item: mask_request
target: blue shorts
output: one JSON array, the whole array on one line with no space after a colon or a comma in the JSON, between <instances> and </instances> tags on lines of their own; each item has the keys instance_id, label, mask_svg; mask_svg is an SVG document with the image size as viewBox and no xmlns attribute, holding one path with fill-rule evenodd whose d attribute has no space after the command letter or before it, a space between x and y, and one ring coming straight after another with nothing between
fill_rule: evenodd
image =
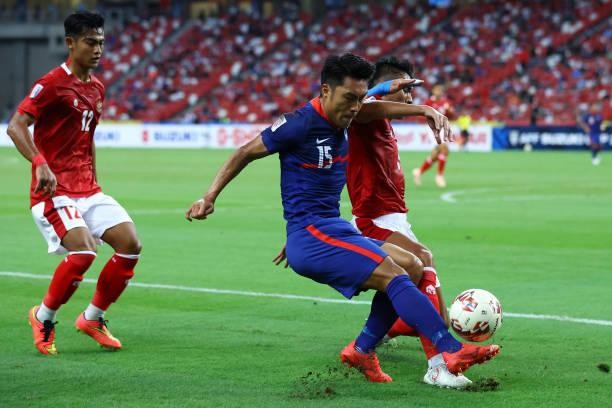
<instances>
[{"instance_id":1,"label":"blue shorts","mask_svg":"<svg viewBox=\"0 0 612 408\"><path fill-rule=\"evenodd\" d=\"M384 242L362 236L348 221L340 218L329 218L320 220L302 229L290 233L287 238L286 249L287 258L293 270L300 275L307 277L317 282L329 285L349 299L360 292L361 287L387 255L380 247Z\"/></svg>"},{"instance_id":2,"label":"blue shorts","mask_svg":"<svg viewBox=\"0 0 612 408\"><path fill-rule=\"evenodd\" d=\"M590 143L592 146L596 146L600 145L600 134L591 134L589 135Z\"/></svg>"}]
</instances>

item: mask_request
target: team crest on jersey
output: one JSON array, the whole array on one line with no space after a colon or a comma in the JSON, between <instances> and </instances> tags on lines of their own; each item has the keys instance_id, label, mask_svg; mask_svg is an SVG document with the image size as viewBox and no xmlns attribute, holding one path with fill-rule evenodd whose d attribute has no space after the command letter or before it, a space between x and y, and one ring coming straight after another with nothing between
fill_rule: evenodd
<instances>
[{"instance_id":1,"label":"team crest on jersey","mask_svg":"<svg viewBox=\"0 0 612 408\"><path fill-rule=\"evenodd\" d=\"M78 101L76 97L73 102L74 107L78 107Z\"/></svg>"},{"instance_id":2,"label":"team crest on jersey","mask_svg":"<svg viewBox=\"0 0 612 408\"><path fill-rule=\"evenodd\" d=\"M274 132L280 127L287 122L285 115L281 115L274 123L271 128L271 131Z\"/></svg>"},{"instance_id":3,"label":"team crest on jersey","mask_svg":"<svg viewBox=\"0 0 612 408\"><path fill-rule=\"evenodd\" d=\"M44 88L43 85L37 83L33 88L30 94L30 98L33 99L37 97L43 89Z\"/></svg>"},{"instance_id":4,"label":"team crest on jersey","mask_svg":"<svg viewBox=\"0 0 612 408\"><path fill-rule=\"evenodd\" d=\"M98 113L101 113L102 112L103 104L101 100L98 100L96 103L96 109Z\"/></svg>"}]
</instances>

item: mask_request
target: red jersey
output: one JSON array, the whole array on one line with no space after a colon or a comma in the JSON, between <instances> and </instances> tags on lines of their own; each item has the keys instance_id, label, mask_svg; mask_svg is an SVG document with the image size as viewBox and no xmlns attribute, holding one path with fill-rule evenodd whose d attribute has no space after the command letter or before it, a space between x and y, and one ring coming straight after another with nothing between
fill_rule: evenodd
<instances>
[{"instance_id":1,"label":"red jersey","mask_svg":"<svg viewBox=\"0 0 612 408\"><path fill-rule=\"evenodd\" d=\"M89 82L81 82L71 71L64 62L60 67L55 68L37 81L28 96L21 102L17 109L22 114L27 113L35 118L33 137L36 147L45 158L51 170L57 178L57 189L55 195L66 195L72 197L85 197L101 191L95 177L93 165L93 136L101 115L105 92L104 85L92 75ZM31 207L49 197L40 192L35 193L34 189L36 185L35 168L32 166L32 178L30 191Z\"/></svg>"},{"instance_id":2,"label":"red jersey","mask_svg":"<svg viewBox=\"0 0 612 408\"><path fill-rule=\"evenodd\" d=\"M349 161L346 172L347 180L347 187L352 205L352 212L356 217L375 218L391 213L405 213L409 210L406 208L404 195L405 189L405 181L399 157L399 152L395 135L390 121L386 119L363 124L353 122L349 128Z\"/></svg>"},{"instance_id":3,"label":"red jersey","mask_svg":"<svg viewBox=\"0 0 612 408\"><path fill-rule=\"evenodd\" d=\"M450 119L454 119L454 111L451 104L449 99L443 96L444 97L436 98L430 97L424 104L432 107Z\"/></svg>"}]
</instances>

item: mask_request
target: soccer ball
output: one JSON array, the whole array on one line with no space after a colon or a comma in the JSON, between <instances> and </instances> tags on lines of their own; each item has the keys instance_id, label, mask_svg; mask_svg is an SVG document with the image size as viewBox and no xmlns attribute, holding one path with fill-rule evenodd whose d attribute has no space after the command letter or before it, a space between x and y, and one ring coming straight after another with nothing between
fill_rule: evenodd
<instances>
[{"instance_id":1,"label":"soccer ball","mask_svg":"<svg viewBox=\"0 0 612 408\"><path fill-rule=\"evenodd\" d=\"M498 299L488 291L480 289L470 289L460 293L454 300L450 308L450 323L455 332L464 339L473 342L481 342L491 338L494 334L502 325L502 306Z\"/></svg>"}]
</instances>

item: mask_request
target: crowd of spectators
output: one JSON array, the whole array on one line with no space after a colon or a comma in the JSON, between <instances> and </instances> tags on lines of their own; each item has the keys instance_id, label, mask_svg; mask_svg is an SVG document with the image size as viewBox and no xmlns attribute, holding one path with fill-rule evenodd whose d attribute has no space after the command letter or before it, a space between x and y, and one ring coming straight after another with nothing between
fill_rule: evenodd
<instances>
[{"instance_id":1,"label":"crowd of spectators","mask_svg":"<svg viewBox=\"0 0 612 408\"><path fill-rule=\"evenodd\" d=\"M210 93L216 87L223 87L231 77L236 75L249 64L262 58L276 46L283 43L297 31L301 31L308 22L307 17L299 14L291 13L264 18L257 13L250 13L235 7L228 7L226 14L215 16L208 16L200 20L191 21L180 30L173 39L165 43L163 47L154 54L148 64L129 74L123 81L123 85L111 94L107 106L107 117L113 119L166 120L187 107L195 105L201 98L210 102Z\"/></svg>"},{"instance_id":2,"label":"crowd of spectators","mask_svg":"<svg viewBox=\"0 0 612 408\"><path fill-rule=\"evenodd\" d=\"M145 19L132 18L122 26L108 32L105 37L106 44L105 49L105 55L101 62L101 76L106 86L112 85L117 79L126 74L134 67L147 55L151 53L162 44L163 40L180 27L182 21L177 18L170 18L163 16L158 16Z\"/></svg>"},{"instance_id":3,"label":"crowd of spectators","mask_svg":"<svg viewBox=\"0 0 612 408\"><path fill-rule=\"evenodd\" d=\"M475 2L458 8L442 9L430 7L424 2L397 0L393 5L370 3L329 9L323 16L314 19L290 8L269 18L231 6L216 15L180 24L176 21L148 20L145 28L129 27L130 37L123 34L110 40L108 60L104 70L105 80L112 82L129 70L120 87L112 88L107 102L106 119L136 119L149 121L216 122L268 122L280 113L292 110L318 94L320 68L326 54L350 51L374 60L390 53L414 62L417 76L425 80L427 85L416 92L416 102L423 102L428 96L427 89L437 83L444 84L458 114L469 113L474 119L512 123L569 123L574 121L577 107L610 97L610 52L612 3L608 0L558 0L531 2L518 0ZM148 62L136 70L130 70L145 55L149 56Z\"/></svg>"},{"instance_id":4,"label":"crowd of spectators","mask_svg":"<svg viewBox=\"0 0 612 408\"><path fill-rule=\"evenodd\" d=\"M319 72L325 57L331 52L353 52L374 60L396 46L404 38L408 38L416 32L425 31L435 22L440 21L447 11L442 9L431 9L424 4L409 7L403 0L391 5L383 6L372 3L346 8L338 8L328 11L323 18L295 31L293 36L263 58L248 57L241 69L231 73L229 82L225 86L214 89L203 102L183 116L186 121L235 121L250 122L267 121L278 114L295 108L317 94L319 85ZM211 98L216 103L209 103Z\"/></svg>"},{"instance_id":5,"label":"crowd of spectators","mask_svg":"<svg viewBox=\"0 0 612 408\"><path fill-rule=\"evenodd\" d=\"M612 106L610 97L612 92L612 70L610 62L612 55L612 17L596 29L588 31L575 41L559 48L551 47L540 54L532 57L527 63L518 64L514 73L497 84L491 91L490 116L498 115L499 111L496 106L506 106L504 121L508 123L557 124L573 123L578 112L587 110L588 106L597 101L602 102L605 117L612 118Z\"/></svg>"}]
</instances>

